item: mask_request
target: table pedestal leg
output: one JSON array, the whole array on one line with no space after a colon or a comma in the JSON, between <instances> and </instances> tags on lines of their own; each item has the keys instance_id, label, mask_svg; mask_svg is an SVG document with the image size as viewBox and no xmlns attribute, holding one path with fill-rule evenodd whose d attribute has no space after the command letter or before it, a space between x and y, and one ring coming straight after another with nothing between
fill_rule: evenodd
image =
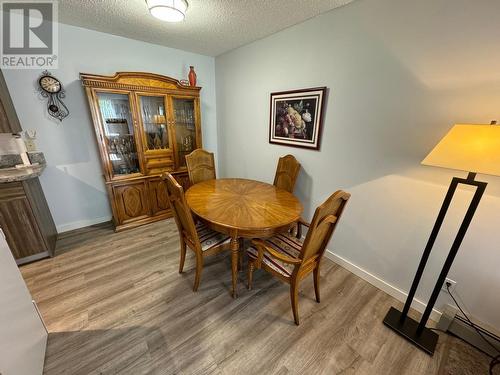
<instances>
[{"instance_id":1,"label":"table pedestal leg","mask_svg":"<svg viewBox=\"0 0 500 375\"><path fill-rule=\"evenodd\" d=\"M231 238L230 247L231 251L232 285L232 294L233 298L237 298L237 283L238 271L239 249L239 241L237 237L233 237Z\"/></svg>"}]
</instances>

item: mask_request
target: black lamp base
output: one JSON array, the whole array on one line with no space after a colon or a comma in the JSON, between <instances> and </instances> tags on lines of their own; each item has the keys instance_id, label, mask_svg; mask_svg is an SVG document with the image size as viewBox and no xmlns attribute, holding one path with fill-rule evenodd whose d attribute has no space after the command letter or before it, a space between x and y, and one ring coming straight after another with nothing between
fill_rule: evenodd
<instances>
[{"instance_id":1,"label":"black lamp base","mask_svg":"<svg viewBox=\"0 0 500 375\"><path fill-rule=\"evenodd\" d=\"M476 210L487 185L486 183L475 180L476 173L470 172L466 179L455 177L453 178L442 205L421 259L402 312L399 311L392 307L387 314L383 323L427 353L431 355L434 353L439 335L425 327L449 271ZM459 184L475 186L476 190L468 209L440 273L426 307L419 323L407 316L428 259L455 192Z\"/></svg>"},{"instance_id":2,"label":"black lamp base","mask_svg":"<svg viewBox=\"0 0 500 375\"><path fill-rule=\"evenodd\" d=\"M427 353L433 356L439 336L435 332L425 327L420 334L417 334L417 328L420 323L407 316L406 317L403 323L401 323L401 319L402 313L393 307L391 307L384 320L384 324L386 325Z\"/></svg>"}]
</instances>

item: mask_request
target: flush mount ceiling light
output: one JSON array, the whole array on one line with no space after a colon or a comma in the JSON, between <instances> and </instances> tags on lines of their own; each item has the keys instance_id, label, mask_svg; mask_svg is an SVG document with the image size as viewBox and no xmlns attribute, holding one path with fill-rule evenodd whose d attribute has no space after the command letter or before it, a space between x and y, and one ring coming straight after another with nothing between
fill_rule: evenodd
<instances>
[{"instance_id":1,"label":"flush mount ceiling light","mask_svg":"<svg viewBox=\"0 0 500 375\"><path fill-rule=\"evenodd\" d=\"M186 11L188 7L188 4L186 0L146 0L146 3L150 12L154 17L159 19L163 21L172 22L179 22L184 20Z\"/></svg>"}]
</instances>

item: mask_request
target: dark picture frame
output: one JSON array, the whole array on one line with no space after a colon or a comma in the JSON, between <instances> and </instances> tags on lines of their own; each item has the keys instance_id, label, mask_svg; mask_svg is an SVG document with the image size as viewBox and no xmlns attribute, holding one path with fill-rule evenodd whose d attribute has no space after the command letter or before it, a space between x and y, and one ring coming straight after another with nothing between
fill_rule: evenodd
<instances>
[{"instance_id":1,"label":"dark picture frame","mask_svg":"<svg viewBox=\"0 0 500 375\"><path fill-rule=\"evenodd\" d=\"M288 91L276 92L270 94L270 112L269 143L310 149L319 150L325 109L327 90L326 86L313 88L301 89Z\"/></svg>"}]
</instances>

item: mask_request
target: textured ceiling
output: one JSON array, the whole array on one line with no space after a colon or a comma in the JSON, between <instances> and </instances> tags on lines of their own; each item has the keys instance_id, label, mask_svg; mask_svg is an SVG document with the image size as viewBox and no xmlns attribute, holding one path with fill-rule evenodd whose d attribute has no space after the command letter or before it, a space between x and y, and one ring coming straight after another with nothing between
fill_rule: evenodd
<instances>
[{"instance_id":1,"label":"textured ceiling","mask_svg":"<svg viewBox=\"0 0 500 375\"><path fill-rule=\"evenodd\" d=\"M351 2L354 0L188 0L189 6L185 21L173 24L166 23L156 19L150 15L144 0L59 0L59 21L64 23L144 41L208 55L215 56L266 36L315 16Z\"/></svg>"}]
</instances>

